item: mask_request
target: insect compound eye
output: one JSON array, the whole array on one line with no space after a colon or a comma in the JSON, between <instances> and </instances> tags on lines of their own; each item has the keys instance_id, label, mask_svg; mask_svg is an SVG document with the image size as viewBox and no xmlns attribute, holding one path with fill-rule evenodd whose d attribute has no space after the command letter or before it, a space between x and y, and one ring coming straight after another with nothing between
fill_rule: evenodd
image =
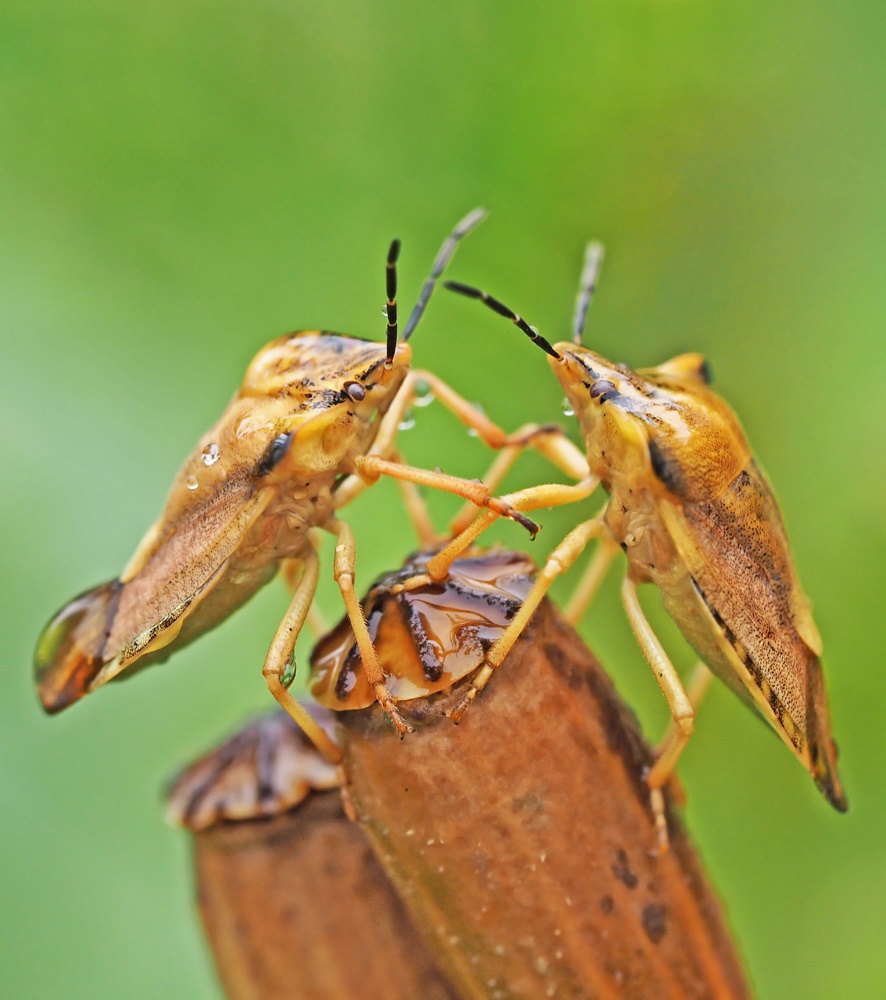
<instances>
[{"instance_id":1,"label":"insect compound eye","mask_svg":"<svg viewBox=\"0 0 886 1000\"><path fill-rule=\"evenodd\" d=\"M601 398L601 402L605 402L619 395L618 391L614 383L607 379L600 378L595 380L591 385L589 389L590 398Z\"/></svg>"},{"instance_id":2,"label":"insect compound eye","mask_svg":"<svg viewBox=\"0 0 886 1000\"><path fill-rule=\"evenodd\" d=\"M274 438L257 465L255 473L259 476L267 475L286 455L292 442L293 432L284 432Z\"/></svg>"},{"instance_id":3,"label":"insect compound eye","mask_svg":"<svg viewBox=\"0 0 886 1000\"><path fill-rule=\"evenodd\" d=\"M351 400L355 402L360 402L366 397L366 389L360 382L352 381L344 383L344 390Z\"/></svg>"}]
</instances>

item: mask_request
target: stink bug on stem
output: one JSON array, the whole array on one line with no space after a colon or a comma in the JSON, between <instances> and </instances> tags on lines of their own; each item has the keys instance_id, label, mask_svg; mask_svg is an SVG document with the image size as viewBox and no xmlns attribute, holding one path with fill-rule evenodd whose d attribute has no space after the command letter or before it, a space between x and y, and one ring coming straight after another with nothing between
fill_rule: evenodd
<instances>
[{"instance_id":1,"label":"stink bug on stem","mask_svg":"<svg viewBox=\"0 0 886 1000\"><path fill-rule=\"evenodd\" d=\"M262 669L270 691L329 759L337 762L341 752L288 691L295 675L294 644L311 606L319 574L314 532L322 528L336 535L334 573L358 642L366 679L400 733L409 731L388 691L354 590L355 544L351 530L338 516L339 509L384 474L405 483L407 506L425 542L430 531L414 486L433 486L519 521L534 534L535 524L496 497L481 483L401 464L395 445L396 432L422 380L436 397L491 446L500 447L508 440L503 432L431 373L410 371L410 339L443 270L461 240L486 214L479 208L463 219L444 243L399 339L395 275L400 241L392 242L387 259L387 336L384 344L324 331L303 331L272 340L251 361L239 390L217 424L203 436L177 476L159 520L152 526L119 578L80 595L55 614L39 638L35 659L37 688L45 710L56 713L121 674L164 659L226 618L282 569L294 588L292 600L271 644Z\"/></svg>"},{"instance_id":2,"label":"stink bug on stem","mask_svg":"<svg viewBox=\"0 0 886 1000\"><path fill-rule=\"evenodd\" d=\"M560 467L580 482L573 485L541 485L503 498L520 510L532 510L585 499L601 484L609 497L603 510L574 529L551 553L521 611L492 649L455 715L458 719L505 657L554 579L570 567L593 538L601 541L566 615L574 621L582 615L619 547L628 559L621 594L629 622L668 702L673 721L647 777L663 848L668 840L661 792L691 734L698 701L706 690L710 668L731 690L765 717L812 776L824 796L840 812L848 807L839 776L820 659L821 640L795 572L781 515L768 483L756 463L734 412L709 387L706 363L700 354L682 354L654 368L635 371L609 361L582 345L582 332L602 256L600 245L589 245L575 313L573 341L552 345L510 308L477 288L447 281L448 289L478 300L516 324L546 355L578 420L587 453L582 458L565 445ZM687 691L640 606L636 586L647 581L659 587L665 608L701 660ZM496 517L484 511L427 566L428 577L441 580L450 564ZM516 447L503 454L488 482L492 487L518 453Z\"/></svg>"}]
</instances>

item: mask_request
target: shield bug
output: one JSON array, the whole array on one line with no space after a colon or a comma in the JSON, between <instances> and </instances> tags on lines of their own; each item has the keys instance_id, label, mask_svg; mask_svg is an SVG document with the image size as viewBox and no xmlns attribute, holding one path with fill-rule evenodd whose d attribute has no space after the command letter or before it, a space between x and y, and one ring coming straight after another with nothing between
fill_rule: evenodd
<instances>
[{"instance_id":1,"label":"shield bug","mask_svg":"<svg viewBox=\"0 0 886 1000\"><path fill-rule=\"evenodd\" d=\"M460 558L453 563L444 584L410 585L424 572L432 553L419 553L409 558L401 569L378 578L361 604L369 632L384 672L391 697L398 701L414 700L444 691L475 670L518 612L530 590L536 566L526 555L496 549ZM350 621L346 618L316 644L311 655L311 694L321 706L339 711L366 708L377 700L361 666L360 653Z\"/></svg>"},{"instance_id":2,"label":"shield bug","mask_svg":"<svg viewBox=\"0 0 886 1000\"><path fill-rule=\"evenodd\" d=\"M332 761L341 753L288 691L295 675L294 644L310 608L320 571L313 529L325 529L336 535L334 574L354 629L369 684L401 733L408 731L388 692L354 591L355 543L349 527L337 517L339 509L381 475L445 490L514 518L534 532L533 522L495 498L483 484L401 464L394 446L396 431L421 379L429 384L439 399L489 443L499 447L505 439L502 432L431 373L410 372L409 339L423 313L436 282L462 238L486 214L478 208L461 221L443 245L399 339L396 297L397 239L387 256L387 337L383 344L323 331L304 331L280 337L263 348L250 363L240 388L216 425L200 440L178 474L160 518L148 532L119 578L80 595L56 613L39 638L35 659L37 689L45 710L56 713L124 672L161 661L229 616L282 568L295 592L265 659L263 673L273 695Z\"/></svg>"},{"instance_id":3,"label":"shield bug","mask_svg":"<svg viewBox=\"0 0 886 1000\"><path fill-rule=\"evenodd\" d=\"M637 585L650 581L660 589L665 609L702 660L727 686L763 715L811 775L833 807L844 812L848 804L839 778L820 658L821 641L795 571L781 515L769 485L755 461L735 413L710 389L707 366L701 354L684 354L654 368L635 371L609 361L582 345L582 331L603 254L599 244L589 245L575 313L573 341L552 345L510 308L476 288L452 282L446 287L482 302L517 325L545 353L578 421L586 449L587 467L583 481L573 486L541 485L504 498L524 511L585 498L601 483L609 498L602 512L579 525L552 552L522 610L486 657L486 662L455 714L458 718L500 664L552 581L573 563L592 539L601 539L584 591L590 596L619 546L628 559L621 593L628 620L668 702L673 722L646 777L659 817L659 834L664 845L667 835L660 794L692 732L696 708L638 602ZM448 563L492 521L484 513L427 568L432 579L439 578ZM706 671L701 666L691 687L703 693ZM577 615L586 599L571 607Z\"/></svg>"}]
</instances>

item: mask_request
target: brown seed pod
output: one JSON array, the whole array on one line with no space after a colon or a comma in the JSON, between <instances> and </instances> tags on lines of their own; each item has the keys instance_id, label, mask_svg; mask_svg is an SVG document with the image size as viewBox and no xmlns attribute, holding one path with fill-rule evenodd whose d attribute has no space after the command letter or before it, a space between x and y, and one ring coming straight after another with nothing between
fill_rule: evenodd
<instances>
[{"instance_id":1,"label":"brown seed pod","mask_svg":"<svg viewBox=\"0 0 886 1000\"><path fill-rule=\"evenodd\" d=\"M356 815L460 996L477 998L602 997L674 998L747 997L751 995L718 904L687 834L671 820L671 852L655 856L656 830L643 775L652 758L632 715L621 703L609 679L577 634L545 601L492 683L458 728L443 714L463 698L464 684L409 704L406 714L417 733L401 741L378 707L338 715L350 796ZM388 664L411 663L428 636L401 627L402 607L382 601L378 648ZM424 601L421 589L401 595L408 603ZM386 631L385 616L396 616L396 626ZM511 560L510 554L494 553L485 558ZM437 620L434 635L448 634Z\"/></svg>"},{"instance_id":2,"label":"brown seed pod","mask_svg":"<svg viewBox=\"0 0 886 1000\"><path fill-rule=\"evenodd\" d=\"M380 706L338 713L351 808L360 823L348 824L335 792L313 793L296 809L270 820L218 824L195 834L201 911L225 988L233 998L357 996L381 1000L401 997L524 998L747 998L750 991L719 906L685 831L671 818L670 852L655 856L656 830L643 775L653 756L603 670L572 629L545 600L493 682L458 728L443 713L460 702L470 676L447 691L411 699L404 708L417 732L401 741ZM400 591L405 576L422 566L422 557L376 584L364 604L392 691L401 673L421 687L417 666L432 639L443 662L458 649L478 663L511 618L515 594L530 586L526 557L493 551L457 566L453 580ZM205 781L212 772L221 779L223 802L260 801L257 760L286 760L291 749L270 753L267 726L261 754L253 737L238 737L216 755L227 762L213 769L208 758L197 766L200 806L177 808L192 817L202 816L216 800ZM315 656L328 678L346 676L350 644L341 625ZM493 621L488 615L489 597L476 581L509 580ZM283 801L285 784L273 776L266 782ZM249 784L253 787L237 793L230 785L236 775ZM489 631L477 638L478 617ZM409 611L434 607L433 616Z\"/></svg>"},{"instance_id":3,"label":"brown seed pod","mask_svg":"<svg viewBox=\"0 0 886 1000\"><path fill-rule=\"evenodd\" d=\"M368 998L454 1000L457 996L443 980L390 881L376 859L362 830L345 817L339 792L330 789L336 775L286 713L281 711L254 722L183 772L170 788L169 815L194 832L195 862L200 914L224 991L231 1000L345 1000Z\"/></svg>"}]
</instances>

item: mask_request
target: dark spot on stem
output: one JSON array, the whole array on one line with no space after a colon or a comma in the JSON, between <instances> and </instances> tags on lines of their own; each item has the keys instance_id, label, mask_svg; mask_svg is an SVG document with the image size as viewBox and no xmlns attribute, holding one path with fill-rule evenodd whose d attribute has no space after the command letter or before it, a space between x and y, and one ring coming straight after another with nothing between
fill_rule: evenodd
<instances>
[{"instance_id":1,"label":"dark spot on stem","mask_svg":"<svg viewBox=\"0 0 886 1000\"><path fill-rule=\"evenodd\" d=\"M638 877L630 868L627 854L623 849L619 849L616 862L612 867L612 872L627 888L632 889L636 887L638 883Z\"/></svg>"},{"instance_id":2,"label":"dark spot on stem","mask_svg":"<svg viewBox=\"0 0 886 1000\"><path fill-rule=\"evenodd\" d=\"M642 923L647 935L653 944L658 944L663 938L667 932L666 907L660 904L648 904L642 910Z\"/></svg>"}]
</instances>

